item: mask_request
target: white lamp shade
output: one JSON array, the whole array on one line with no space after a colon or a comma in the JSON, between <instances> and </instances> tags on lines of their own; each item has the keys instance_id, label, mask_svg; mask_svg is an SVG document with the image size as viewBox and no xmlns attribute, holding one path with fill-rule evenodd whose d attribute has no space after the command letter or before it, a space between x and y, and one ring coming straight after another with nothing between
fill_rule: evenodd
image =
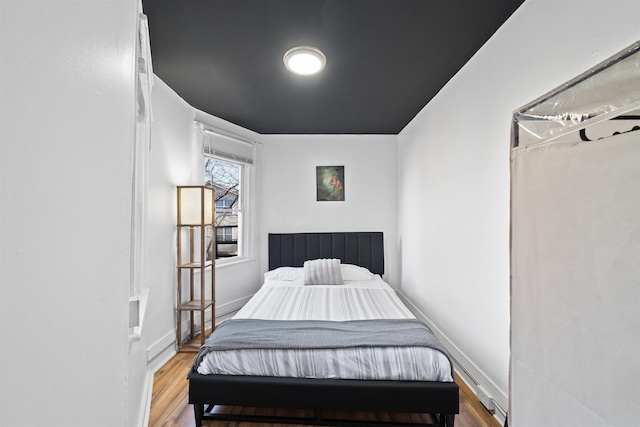
<instances>
[{"instance_id":1,"label":"white lamp shade","mask_svg":"<svg viewBox=\"0 0 640 427\"><path fill-rule=\"evenodd\" d=\"M198 225L213 224L213 210L214 198L213 189L202 186L183 186L178 188L178 225Z\"/></svg>"}]
</instances>

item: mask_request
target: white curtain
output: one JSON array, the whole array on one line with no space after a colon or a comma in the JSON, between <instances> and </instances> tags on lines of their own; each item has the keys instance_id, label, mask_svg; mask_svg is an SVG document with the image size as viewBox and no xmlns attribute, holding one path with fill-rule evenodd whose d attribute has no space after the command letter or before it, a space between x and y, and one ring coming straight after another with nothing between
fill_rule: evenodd
<instances>
[{"instance_id":1,"label":"white curtain","mask_svg":"<svg viewBox=\"0 0 640 427\"><path fill-rule=\"evenodd\" d=\"M589 142L564 142L530 149L520 148L512 151L512 346L509 426L524 427L542 424L552 426L636 426L640 417L640 130Z\"/></svg>"}]
</instances>

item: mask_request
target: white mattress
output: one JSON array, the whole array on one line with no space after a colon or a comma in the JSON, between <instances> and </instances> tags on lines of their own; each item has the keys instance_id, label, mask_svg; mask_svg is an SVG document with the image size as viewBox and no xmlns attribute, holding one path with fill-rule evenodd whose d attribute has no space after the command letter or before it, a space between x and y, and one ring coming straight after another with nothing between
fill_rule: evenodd
<instances>
[{"instance_id":1,"label":"white mattress","mask_svg":"<svg viewBox=\"0 0 640 427\"><path fill-rule=\"evenodd\" d=\"M450 360L438 351L423 347L380 347L376 348L351 348L312 350L241 350L212 352L206 355L197 371L202 374L213 374L321 378L432 381L452 382ZM264 285L233 318L240 319L293 320L324 320L337 321L383 319L407 319L415 317L399 299L392 288L376 275L369 280L357 281L345 280L345 285L324 285L304 286L302 279L286 280L266 280Z\"/></svg>"}]
</instances>

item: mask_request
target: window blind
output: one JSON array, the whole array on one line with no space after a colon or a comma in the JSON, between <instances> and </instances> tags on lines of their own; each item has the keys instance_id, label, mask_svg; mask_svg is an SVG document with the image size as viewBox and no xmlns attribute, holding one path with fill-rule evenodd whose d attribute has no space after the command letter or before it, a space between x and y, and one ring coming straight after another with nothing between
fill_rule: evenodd
<instances>
[{"instance_id":1,"label":"window blind","mask_svg":"<svg viewBox=\"0 0 640 427\"><path fill-rule=\"evenodd\" d=\"M205 155L218 157L237 162L247 164L253 164L254 156L254 142L240 138L241 137L228 134L207 128L203 124L198 123L199 132L202 140L203 151Z\"/></svg>"}]
</instances>

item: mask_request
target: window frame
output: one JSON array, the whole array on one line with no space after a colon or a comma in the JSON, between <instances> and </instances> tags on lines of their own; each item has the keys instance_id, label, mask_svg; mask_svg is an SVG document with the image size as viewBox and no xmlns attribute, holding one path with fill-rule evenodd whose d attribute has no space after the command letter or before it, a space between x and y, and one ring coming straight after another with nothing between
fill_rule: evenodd
<instances>
[{"instance_id":1,"label":"window frame","mask_svg":"<svg viewBox=\"0 0 640 427\"><path fill-rule=\"evenodd\" d=\"M231 208L220 208L216 206L215 210L217 219L219 212L228 212L237 215L238 219L237 255L226 257L218 257L218 252L216 246L216 257L215 259L216 265L227 264L240 261L248 258L246 241L245 236L247 235L246 230L248 222L246 219L246 209L247 181L246 177L248 168L250 164L231 160L223 156L219 156L203 153L202 163L203 167L208 157L217 161L228 163L239 167L239 182L238 189L239 207ZM203 174L203 178L206 186L206 168ZM217 241L217 227L214 226L214 233ZM212 186L215 192L215 187L212 180Z\"/></svg>"},{"instance_id":2,"label":"window frame","mask_svg":"<svg viewBox=\"0 0 640 427\"><path fill-rule=\"evenodd\" d=\"M242 204L238 211L238 255L232 257L216 258L216 267L243 262L253 259L255 248L253 247L256 243L250 228L256 225L253 216L253 199L255 171L254 160L257 154L256 150L259 143L251 138L226 129L226 127L218 127L195 119L194 124L194 138L201 154L198 168L201 172L202 181L206 186L205 156L225 162L238 165L240 169L240 195Z\"/></svg>"}]
</instances>

